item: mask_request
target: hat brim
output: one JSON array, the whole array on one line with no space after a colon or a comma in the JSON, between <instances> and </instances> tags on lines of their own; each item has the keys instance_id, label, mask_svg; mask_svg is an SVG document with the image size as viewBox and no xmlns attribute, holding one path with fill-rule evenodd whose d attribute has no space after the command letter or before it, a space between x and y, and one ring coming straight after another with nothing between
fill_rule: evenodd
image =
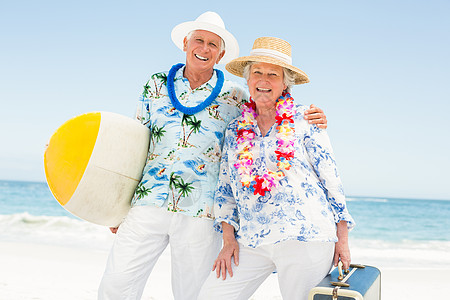
<instances>
[{"instance_id":1,"label":"hat brim","mask_svg":"<svg viewBox=\"0 0 450 300\"><path fill-rule=\"evenodd\" d=\"M295 85L307 83L309 82L309 79L305 72L293 66L278 59L266 56L246 56L244 57L237 58L228 63L225 67L227 71L236 76L243 77L243 71L246 65L250 62L261 62L268 63L280 66L286 68L290 70L294 73L295 79Z\"/></svg>"},{"instance_id":2,"label":"hat brim","mask_svg":"<svg viewBox=\"0 0 450 300\"><path fill-rule=\"evenodd\" d=\"M172 40L179 49L183 50L183 42L188 33L195 30L204 30L209 31L216 34L221 37L224 41L225 45L225 53L223 57L219 63L224 64L228 63L239 55L239 46L237 41L235 37L229 32L223 28L210 23L195 21L188 21L190 22L185 22L178 25L173 28L171 35Z\"/></svg>"}]
</instances>

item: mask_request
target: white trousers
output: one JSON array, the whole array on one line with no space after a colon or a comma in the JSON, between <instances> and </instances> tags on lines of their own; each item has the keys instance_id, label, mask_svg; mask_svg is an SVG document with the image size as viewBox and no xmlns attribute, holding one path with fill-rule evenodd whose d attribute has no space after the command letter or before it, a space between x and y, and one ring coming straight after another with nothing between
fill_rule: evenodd
<instances>
[{"instance_id":1,"label":"white trousers","mask_svg":"<svg viewBox=\"0 0 450 300\"><path fill-rule=\"evenodd\" d=\"M167 211L166 208L159 208L151 206L138 206L132 208L124 221L120 226L108 259L106 267L98 292L98 299L107 300L140 299L149 276L158 259L169 243L171 248L172 284L174 299L196 299L200 289L210 272L214 261L220 251L221 241L220 234L214 231L212 220L191 217Z\"/></svg>"},{"instance_id":2,"label":"white trousers","mask_svg":"<svg viewBox=\"0 0 450 300\"><path fill-rule=\"evenodd\" d=\"M278 281L283 299L288 300L294 299L296 300L307 299L309 290L318 284L328 273L331 269L334 255L334 243L330 242L301 242L291 240L272 245L262 245L256 248L245 247L240 243L239 260L239 266L233 265L233 277L230 277L228 272L225 280L216 277L216 271L211 272L202 289L199 296L198 300L220 300L224 299L229 300L248 299L271 273L276 270L278 274Z\"/></svg>"}]
</instances>

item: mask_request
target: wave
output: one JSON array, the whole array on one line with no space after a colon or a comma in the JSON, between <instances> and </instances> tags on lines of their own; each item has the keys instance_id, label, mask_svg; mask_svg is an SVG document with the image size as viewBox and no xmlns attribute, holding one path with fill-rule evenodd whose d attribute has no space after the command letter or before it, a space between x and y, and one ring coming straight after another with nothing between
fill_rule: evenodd
<instances>
[{"instance_id":1,"label":"wave","mask_svg":"<svg viewBox=\"0 0 450 300\"><path fill-rule=\"evenodd\" d=\"M353 262L358 263L373 265L385 268L395 268L399 267L406 268L450 268L450 256L447 254L450 253L450 241L421 241L403 240L395 242L393 241L375 240L350 238L350 248Z\"/></svg>"},{"instance_id":2,"label":"wave","mask_svg":"<svg viewBox=\"0 0 450 300\"><path fill-rule=\"evenodd\" d=\"M371 202L384 203L388 203L389 201L388 199L384 198L363 197L352 197L348 196L350 197L346 197L346 201L353 202Z\"/></svg>"},{"instance_id":3,"label":"wave","mask_svg":"<svg viewBox=\"0 0 450 300\"><path fill-rule=\"evenodd\" d=\"M35 216L25 212L16 214L6 215L0 215L0 228L6 228L0 234L0 240L5 241L34 242L58 245L70 245L76 247L86 247L104 250L110 248L113 238L113 236L107 227L98 225L81 220L65 216Z\"/></svg>"},{"instance_id":4,"label":"wave","mask_svg":"<svg viewBox=\"0 0 450 300\"><path fill-rule=\"evenodd\" d=\"M0 215L0 238L0 242L13 242L40 243L75 248L91 249L103 251L108 251L111 247L115 235L111 234L107 227L94 224L85 221L64 216L35 216L28 213L19 213L8 215ZM393 241L377 239L361 238L352 236L349 243L353 262L376 266L382 268L450 268L450 241L435 241L401 240Z\"/></svg>"}]
</instances>

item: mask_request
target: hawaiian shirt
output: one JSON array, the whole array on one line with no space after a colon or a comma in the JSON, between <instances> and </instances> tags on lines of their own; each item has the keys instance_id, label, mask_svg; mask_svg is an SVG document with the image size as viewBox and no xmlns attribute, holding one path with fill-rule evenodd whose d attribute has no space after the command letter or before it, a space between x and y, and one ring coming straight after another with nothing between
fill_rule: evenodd
<instances>
[{"instance_id":1,"label":"hawaiian shirt","mask_svg":"<svg viewBox=\"0 0 450 300\"><path fill-rule=\"evenodd\" d=\"M263 244L273 244L286 240L337 242L336 229L336 223L342 220L348 221L348 228L354 227L354 222L347 209L343 189L328 136L325 130L320 129L315 125L309 125L303 118L306 106L296 104L296 112L294 116L295 132L295 156L290 160L291 168L283 171L286 176L279 181L279 186L271 191L266 191L265 196L254 195L253 187L248 188L242 185L238 172L234 165L237 155L237 146L236 137L238 118L232 121L227 128L220 169L219 181L215 196L215 228L220 231L222 221L234 226L237 240L242 244L252 247L256 247ZM254 174L263 174L268 169L276 171L277 127L275 123L264 138L255 123L254 130L256 135L253 141L254 145L251 149L254 161L252 168Z\"/></svg>"},{"instance_id":2,"label":"hawaiian shirt","mask_svg":"<svg viewBox=\"0 0 450 300\"><path fill-rule=\"evenodd\" d=\"M166 86L167 72L153 74L145 86L137 107L136 118L150 129L151 133L149 152L141 181L138 185L132 200L132 205L152 205L160 207L166 205L170 211L183 213L188 216L214 218L213 207L214 190L218 180L219 165L224 137L224 132L228 123L239 114L241 103L247 101L247 96L243 88L237 84L226 80L218 97L205 109L193 115L186 115L175 109L170 100ZM190 107L196 106L204 101L211 93L217 81L216 71L209 81L197 88L192 90L188 80L183 77L184 66L175 74L174 83L176 96L182 105Z\"/></svg>"}]
</instances>

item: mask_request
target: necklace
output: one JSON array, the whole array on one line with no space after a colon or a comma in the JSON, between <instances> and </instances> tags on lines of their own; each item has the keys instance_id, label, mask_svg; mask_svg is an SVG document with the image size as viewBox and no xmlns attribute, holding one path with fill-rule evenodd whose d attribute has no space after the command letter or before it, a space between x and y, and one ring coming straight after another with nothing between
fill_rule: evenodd
<instances>
[{"instance_id":1,"label":"necklace","mask_svg":"<svg viewBox=\"0 0 450 300\"><path fill-rule=\"evenodd\" d=\"M289 93L283 93L277 100L276 106L277 140L277 148L275 152L277 159L278 171L267 170L263 175L253 175L252 167L253 165L253 155L250 151L254 145L253 140L256 135L254 131L256 114L256 104L252 99L244 105L241 118L239 119L237 127L237 161L234 165L238 172L242 185L248 188L253 187L254 195L258 194L264 196L266 191L270 191L277 186L280 180L285 177L283 170L289 170L291 165L289 161L294 157L295 126L293 119L295 112L293 99Z\"/></svg>"},{"instance_id":2,"label":"necklace","mask_svg":"<svg viewBox=\"0 0 450 300\"><path fill-rule=\"evenodd\" d=\"M184 66L184 64L180 63L179 64L173 65L170 70L167 77L167 86L169 97L173 106L178 110L183 113L188 115L192 115L197 113L201 111L210 105L214 99L218 96L223 86L224 80L224 76L222 71L215 69L217 76L217 82L210 95L210 96L205 99L205 101L194 107L187 107L182 105L177 98L175 92L174 85L174 81L175 75L178 70Z\"/></svg>"}]
</instances>

